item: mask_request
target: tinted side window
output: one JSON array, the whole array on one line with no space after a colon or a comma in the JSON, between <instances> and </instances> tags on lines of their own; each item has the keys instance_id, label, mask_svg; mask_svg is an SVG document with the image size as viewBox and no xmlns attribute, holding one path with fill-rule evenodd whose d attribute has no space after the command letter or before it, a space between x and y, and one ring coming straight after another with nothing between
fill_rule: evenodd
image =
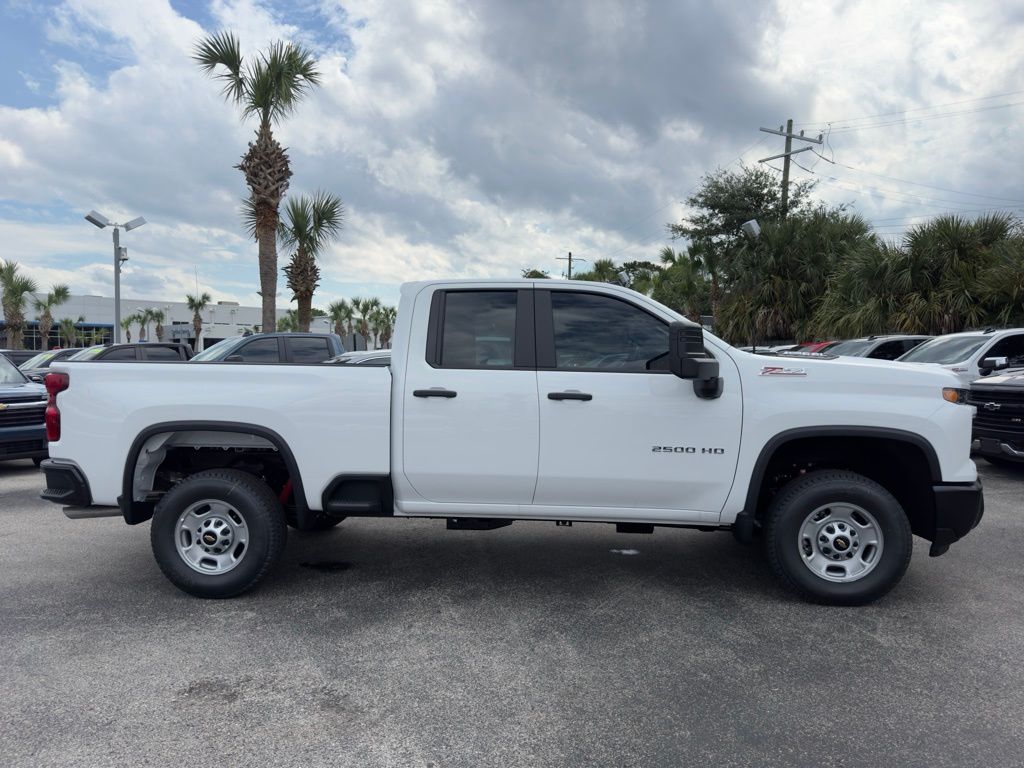
<instances>
[{"instance_id":1,"label":"tinted side window","mask_svg":"<svg viewBox=\"0 0 1024 768\"><path fill-rule=\"evenodd\" d=\"M106 354L102 354L98 359L104 361L134 361L137 359L136 348L132 347L110 349Z\"/></svg>"},{"instance_id":2,"label":"tinted side window","mask_svg":"<svg viewBox=\"0 0 1024 768\"><path fill-rule=\"evenodd\" d=\"M146 360L157 361L179 361L183 359L178 350L167 347L147 347L143 349Z\"/></svg>"},{"instance_id":3,"label":"tinted side window","mask_svg":"<svg viewBox=\"0 0 1024 768\"><path fill-rule=\"evenodd\" d=\"M667 369L668 333L667 324L631 304L611 297L589 294L554 291L551 295L556 368L610 371L642 372Z\"/></svg>"},{"instance_id":4,"label":"tinted side window","mask_svg":"<svg viewBox=\"0 0 1024 768\"><path fill-rule=\"evenodd\" d=\"M285 339L291 351L292 361L296 363L317 363L325 360L332 356L327 339L305 338Z\"/></svg>"},{"instance_id":5,"label":"tinted side window","mask_svg":"<svg viewBox=\"0 0 1024 768\"><path fill-rule=\"evenodd\" d=\"M903 354L907 349L903 340L896 340L885 342L880 345L868 355L869 358L887 360L894 360Z\"/></svg>"},{"instance_id":6,"label":"tinted side window","mask_svg":"<svg viewBox=\"0 0 1024 768\"><path fill-rule=\"evenodd\" d=\"M1005 337L994 344L988 351L983 354L983 358L992 357L1006 357L1010 367L1014 367L1024 365L1024 335L1018 334Z\"/></svg>"},{"instance_id":7,"label":"tinted side window","mask_svg":"<svg viewBox=\"0 0 1024 768\"><path fill-rule=\"evenodd\" d=\"M517 291L457 291L446 294L441 346L441 368L512 368L513 362L517 299Z\"/></svg>"},{"instance_id":8,"label":"tinted side window","mask_svg":"<svg viewBox=\"0 0 1024 768\"><path fill-rule=\"evenodd\" d=\"M256 339L241 346L236 352L232 353L241 356L244 362L265 363L275 363L280 362L280 358L277 338L266 338L262 339Z\"/></svg>"}]
</instances>

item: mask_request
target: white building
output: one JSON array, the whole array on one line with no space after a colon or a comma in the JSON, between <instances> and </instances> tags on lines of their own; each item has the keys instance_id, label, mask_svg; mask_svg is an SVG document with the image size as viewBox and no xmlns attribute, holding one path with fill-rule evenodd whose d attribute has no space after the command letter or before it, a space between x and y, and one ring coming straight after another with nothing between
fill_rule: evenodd
<instances>
[{"instance_id":1,"label":"white building","mask_svg":"<svg viewBox=\"0 0 1024 768\"><path fill-rule=\"evenodd\" d=\"M69 300L53 309L54 327L50 334L50 347L62 346L58 336L60 320L67 318L74 319L80 335L79 344L113 341L114 303L111 297L83 295L72 295ZM220 301L211 304L200 313L203 323L203 347L220 340L260 330L262 310L257 306L241 306L238 302ZM164 341L186 341L196 350L192 313L186 303L121 298L121 319L148 309L164 311ZM33 295L25 299L26 330L25 349L42 349L37 314L33 307ZM325 318L313 318L310 331L326 333L331 332L330 322ZM148 329L141 337L156 341L155 324L151 323ZM131 341L140 340L140 327L134 323L131 328ZM284 317L287 310L277 309L277 319ZM5 325L0 321L0 340ZM35 294L42 300L46 294ZM122 342L127 340L122 329Z\"/></svg>"}]
</instances>

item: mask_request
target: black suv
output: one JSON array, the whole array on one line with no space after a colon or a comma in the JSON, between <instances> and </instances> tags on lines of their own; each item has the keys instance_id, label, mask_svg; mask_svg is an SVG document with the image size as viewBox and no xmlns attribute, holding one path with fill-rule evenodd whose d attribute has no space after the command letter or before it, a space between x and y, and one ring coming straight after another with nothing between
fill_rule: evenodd
<instances>
[{"instance_id":1,"label":"black suv","mask_svg":"<svg viewBox=\"0 0 1024 768\"><path fill-rule=\"evenodd\" d=\"M190 360L193 355L190 345L166 342L140 342L136 343L106 344L89 347L68 358L67 362L91 361L118 362L158 361L162 362Z\"/></svg>"},{"instance_id":2,"label":"black suv","mask_svg":"<svg viewBox=\"0 0 1024 768\"><path fill-rule=\"evenodd\" d=\"M982 456L991 463L1000 466L1014 465L1024 468L1024 368L1002 371L971 383L967 402L977 408L973 424L972 451Z\"/></svg>"}]
</instances>

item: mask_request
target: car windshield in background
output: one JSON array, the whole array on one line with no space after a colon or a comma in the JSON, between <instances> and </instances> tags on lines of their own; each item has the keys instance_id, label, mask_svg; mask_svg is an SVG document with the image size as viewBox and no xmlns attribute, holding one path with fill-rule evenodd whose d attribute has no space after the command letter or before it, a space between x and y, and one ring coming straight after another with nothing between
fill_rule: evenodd
<instances>
[{"instance_id":1,"label":"car windshield in background","mask_svg":"<svg viewBox=\"0 0 1024 768\"><path fill-rule=\"evenodd\" d=\"M828 350L829 354L838 355L858 355L868 349L871 345L875 343L874 340L852 340L841 342L832 346Z\"/></svg>"},{"instance_id":2,"label":"car windshield in background","mask_svg":"<svg viewBox=\"0 0 1024 768\"><path fill-rule=\"evenodd\" d=\"M220 359L227 350L239 343L242 339L248 337L235 337L220 341L205 349L191 358L191 362L202 362Z\"/></svg>"},{"instance_id":3,"label":"car windshield in background","mask_svg":"<svg viewBox=\"0 0 1024 768\"><path fill-rule=\"evenodd\" d=\"M38 354L18 366L22 370L27 370L47 367L46 364L56 356L57 351L46 351Z\"/></svg>"},{"instance_id":4,"label":"car windshield in background","mask_svg":"<svg viewBox=\"0 0 1024 768\"><path fill-rule=\"evenodd\" d=\"M98 356L106 347L102 345L99 345L87 348L71 356L67 361L77 361L90 360Z\"/></svg>"},{"instance_id":5,"label":"car windshield in background","mask_svg":"<svg viewBox=\"0 0 1024 768\"><path fill-rule=\"evenodd\" d=\"M4 356L0 354L0 384L22 384L28 379L15 367L13 363Z\"/></svg>"},{"instance_id":6,"label":"car windshield in background","mask_svg":"<svg viewBox=\"0 0 1024 768\"><path fill-rule=\"evenodd\" d=\"M990 337L978 336L968 336L966 337L957 337L937 338L921 344L897 359L902 362L953 364L966 360L988 341Z\"/></svg>"}]
</instances>

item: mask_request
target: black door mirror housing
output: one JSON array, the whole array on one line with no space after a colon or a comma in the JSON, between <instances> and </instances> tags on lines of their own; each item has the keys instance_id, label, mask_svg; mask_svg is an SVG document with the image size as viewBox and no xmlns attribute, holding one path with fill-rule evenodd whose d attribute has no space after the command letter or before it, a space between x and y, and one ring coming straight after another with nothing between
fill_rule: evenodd
<instances>
[{"instance_id":1,"label":"black door mirror housing","mask_svg":"<svg viewBox=\"0 0 1024 768\"><path fill-rule=\"evenodd\" d=\"M993 371L1008 368L1008 361L1007 357L989 357L981 360L979 367L979 371L983 375L987 375Z\"/></svg>"},{"instance_id":2,"label":"black door mirror housing","mask_svg":"<svg viewBox=\"0 0 1024 768\"><path fill-rule=\"evenodd\" d=\"M713 399L721 396L723 385L719 372L719 362L706 354L704 343L702 327L676 321L669 325L669 350L668 354L670 371L679 378L692 380L695 394L702 399Z\"/></svg>"}]
</instances>

